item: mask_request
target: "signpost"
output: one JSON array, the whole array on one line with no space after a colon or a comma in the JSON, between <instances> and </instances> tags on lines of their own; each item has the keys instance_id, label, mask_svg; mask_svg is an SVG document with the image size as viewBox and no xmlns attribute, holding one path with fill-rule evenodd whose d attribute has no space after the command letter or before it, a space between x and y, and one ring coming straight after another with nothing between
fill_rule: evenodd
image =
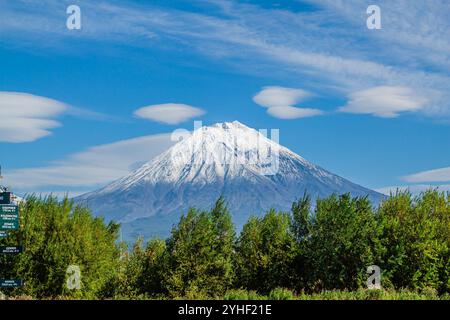
<instances>
[{"instance_id":1,"label":"signpost","mask_svg":"<svg viewBox=\"0 0 450 320\"><path fill-rule=\"evenodd\" d=\"M13 195L5 188L0 185L0 239L8 237L8 231L19 230L19 207L12 203L13 199ZM0 288L15 288L19 287L23 285L23 281L19 279L0 279ZM0 246L0 255L7 254L19 254L23 252L23 246ZM0 181L2 180L1 169L0 165Z\"/></svg>"},{"instance_id":2,"label":"signpost","mask_svg":"<svg viewBox=\"0 0 450 320\"><path fill-rule=\"evenodd\" d=\"M23 252L23 246L0 246L0 254L18 254Z\"/></svg>"},{"instance_id":3,"label":"signpost","mask_svg":"<svg viewBox=\"0 0 450 320\"><path fill-rule=\"evenodd\" d=\"M0 205L0 231L4 231L17 230L19 229L19 210L18 206L14 205Z\"/></svg>"},{"instance_id":4,"label":"signpost","mask_svg":"<svg viewBox=\"0 0 450 320\"><path fill-rule=\"evenodd\" d=\"M12 193L10 192L0 192L0 204L10 204L12 199Z\"/></svg>"},{"instance_id":5,"label":"signpost","mask_svg":"<svg viewBox=\"0 0 450 320\"><path fill-rule=\"evenodd\" d=\"M0 279L0 288L15 288L19 287L23 285L23 281L18 279L10 280Z\"/></svg>"}]
</instances>

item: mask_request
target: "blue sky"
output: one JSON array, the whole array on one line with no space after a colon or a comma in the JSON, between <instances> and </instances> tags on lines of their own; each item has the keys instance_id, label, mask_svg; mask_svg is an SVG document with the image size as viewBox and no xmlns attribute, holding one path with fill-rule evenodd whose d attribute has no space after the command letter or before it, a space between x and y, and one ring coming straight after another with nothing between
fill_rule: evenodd
<instances>
[{"instance_id":1,"label":"blue sky","mask_svg":"<svg viewBox=\"0 0 450 320\"><path fill-rule=\"evenodd\" d=\"M204 124L236 120L258 129L280 129L280 143L309 160L352 181L374 189L386 191L391 187L408 186L414 191L438 184L444 191L450 188L450 3L446 1L358 1L354 0L280 1L63 1L0 1L0 162L5 169L5 182L18 192L69 192L73 195L92 190L124 175L132 169L170 146L169 133L178 128L193 129L193 120L202 120ZM367 7L376 3L381 9L382 30L370 30L366 27ZM68 30L66 8L73 3L81 8L81 30Z\"/></svg>"}]
</instances>

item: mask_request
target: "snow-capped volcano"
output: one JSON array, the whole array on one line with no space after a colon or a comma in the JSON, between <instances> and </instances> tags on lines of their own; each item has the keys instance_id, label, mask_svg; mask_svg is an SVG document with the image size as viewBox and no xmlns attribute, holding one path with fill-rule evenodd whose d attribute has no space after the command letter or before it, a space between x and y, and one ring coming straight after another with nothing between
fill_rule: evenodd
<instances>
[{"instance_id":1,"label":"snow-capped volcano","mask_svg":"<svg viewBox=\"0 0 450 320\"><path fill-rule=\"evenodd\" d=\"M254 130L236 121L215 124L208 127L201 127L192 132L178 131L173 133L172 138L180 141L166 151L127 176L116 181L102 189L76 198L77 202L86 204L97 214L103 215L108 219L113 219L122 223L129 237L140 235L149 236L159 235L164 236L168 234L173 223L177 222L180 216L190 208L209 209L221 194L227 201L235 223L239 229L251 214L259 215L271 208L282 210L289 210L293 202L307 192L314 197L324 197L334 193L349 193L361 196L367 195L377 203L383 196L376 192L362 187L329 172L309 162L276 142L277 132L273 132L270 138L266 137L267 133Z\"/></svg>"}]
</instances>

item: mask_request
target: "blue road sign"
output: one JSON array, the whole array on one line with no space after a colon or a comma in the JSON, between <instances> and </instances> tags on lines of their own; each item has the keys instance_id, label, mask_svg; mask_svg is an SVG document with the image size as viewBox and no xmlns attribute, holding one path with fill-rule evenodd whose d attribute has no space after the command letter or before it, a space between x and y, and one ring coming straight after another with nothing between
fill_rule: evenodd
<instances>
[{"instance_id":1,"label":"blue road sign","mask_svg":"<svg viewBox=\"0 0 450 320\"><path fill-rule=\"evenodd\" d=\"M23 247L21 246L0 246L0 254L18 254L23 252Z\"/></svg>"},{"instance_id":2,"label":"blue road sign","mask_svg":"<svg viewBox=\"0 0 450 320\"><path fill-rule=\"evenodd\" d=\"M19 207L15 205L0 205L0 231L17 230L19 229Z\"/></svg>"},{"instance_id":3,"label":"blue road sign","mask_svg":"<svg viewBox=\"0 0 450 320\"><path fill-rule=\"evenodd\" d=\"M23 285L23 281L21 280L16 279L10 280L0 279L0 288L15 288L20 287Z\"/></svg>"},{"instance_id":4,"label":"blue road sign","mask_svg":"<svg viewBox=\"0 0 450 320\"><path fill-rule=\"evenodd\" d=\"M12 193L10 192L0 192L0 204L9 204L11 203Z\"/></svg>"}]
</instances>

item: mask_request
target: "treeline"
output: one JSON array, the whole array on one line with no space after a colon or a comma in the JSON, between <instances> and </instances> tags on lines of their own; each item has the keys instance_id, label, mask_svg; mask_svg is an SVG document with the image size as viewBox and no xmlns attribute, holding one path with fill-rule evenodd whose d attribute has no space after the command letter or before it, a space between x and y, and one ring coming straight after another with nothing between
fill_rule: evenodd
<instances>
[{"instance_id":1,"label":"treeline","mask_svg":"<svg viewBox=\"0 0 450 320\"><path fill-rule=\"evenodd\" d=\"M450 293L450 194L431 190L414 197L405 191L394 194L375 208L367 198L353 198L349 195L333 196L316 200L313 210L311 200L307 195L294 203L290 212L269 211L264 216L250 218L238 236L235 230L225 200L221 197L209 212L191 208L172 229L170 237L165 240L154 239L145 244L139 239L131 249L117 242L119 225L112 223L106 225L101 218L93 218L87 209L76 207L66 199L62 203L51 197L42 200L31 196L21 207L22 229L6 239L0 240L0 245L24 243L26 252L14 257L0 257L0 273L8 273L9 277L25 279L26 285L9 293L18 295L23 294L39 298L70 296L82 298L231 298L245 294L264 295L314 294L330 290L356 291L367 286L367 266L376 265L381 268L381 284L384 289L432 292L442 295ZM70 265L79 265L82 275L82 290L68 290L66 269Z\"/></svg>"},{"instance_id":2,"label":"treeline","mask_svg":"<svg viewBox=\"0 0 450 320\"><path fill-rule=\"evenodd\" d=\"M12 246L23 245L24 253L16 255L0 255L0 279L20 279L24 281L24 287L17 289L1 289L4 293L12 295L26 295L38 298L52 298L63 295L87 298L95 298L101 296L106 281L117 276L119 251L116 245L120 226L114 223L106 225L102 218L94 218L89 210L79 207L75 207L67 198L60 202L56 197L49 197L42 199L30 195L20 206L20 230L9 233L8 237L0 240L0 246ZM80 267L82 274L82 291L72 291L67 288L67 268L72 264Z\"/></svg>"}]
</instances>

